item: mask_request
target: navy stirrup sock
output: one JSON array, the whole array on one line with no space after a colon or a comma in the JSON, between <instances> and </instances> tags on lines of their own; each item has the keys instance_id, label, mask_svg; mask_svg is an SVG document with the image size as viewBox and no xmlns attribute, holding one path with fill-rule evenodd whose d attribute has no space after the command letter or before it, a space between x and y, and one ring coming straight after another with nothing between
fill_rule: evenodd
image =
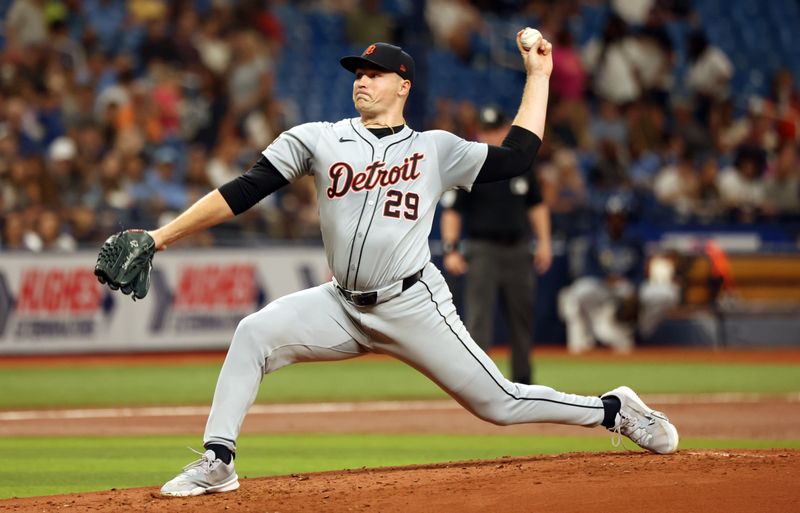
<instances>
[{"instance_id":1,"label":"navy stirrup sock","mask_svg":"<svg viewBox=\"0 0 800 513\"><path fill-rule=\"evenodd\" d=\"M222 445L218 444L208 444L203 447L207 450L212 450L215 454L216 458L220 459L226 464L230 464L234 456L233 452L226 447Z\"/></svg>"},{"instance_id":2,"label":"navy stirrup sock","mask_svg":"<svg viewBox=\"0 0 800 513\"><path fill-rule=\"evenodd\" d=\"M615 396L607 396L601 398L604 408L604 418L601 424L603 426L610 429L614 427L616 416L619 412L621 408L621 401Z\"/></svg>"}]
</instances>

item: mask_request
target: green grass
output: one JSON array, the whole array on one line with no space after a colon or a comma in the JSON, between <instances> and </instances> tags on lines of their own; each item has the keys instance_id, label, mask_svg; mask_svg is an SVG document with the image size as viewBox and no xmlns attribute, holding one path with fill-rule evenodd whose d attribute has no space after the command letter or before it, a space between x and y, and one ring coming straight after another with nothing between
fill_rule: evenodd
<instances>
[{"instance_id":1,"label":"green grass","mask_svg":"<svg viewBox=\"0 0 800 513\"><path fill-rule=\"evenodd\" d=\"M352 468L415 464L578 451L606 451L611 449L608 436L598 432L598 437L551 437L520 435L493 436L473 435L341 435L337 434L303 435L260 435L244 436L240 441L237 471L243 478ZM0 467L0 498L35 496L136 487L158 487L195 457L184 448L190 445L197 446L198 438L185 436L160 436L156 437L60 437L0 439L0 453L10 464ZM800 448L800 440L716 440L682 439L682 448Z\"/></svg>"},{"instance_id":2,"label":"green grass","mask_svg":"<svg viewBox=\"0 0 800 513\"><path fill-rule=\"evenodd\" d=\"M548 437L523 435L485 436L475 435L251 435L240 438L239 474L249 477L352 468L425 463L577 451L610 451L609 435L599 431L597 437ZM157 487L194 457L184 447L200 445L196 436L125 437L19 437L0 439L0 454L12 464L0 468L0 498L30 496L144 486ZM210 404L220 364L172 364L155 366L97 366L0 368L0 409ZM625 383L644 393L742 392L775 394L800 391L800 364L746 364L613 361L598 361L552 356L535 358L537 381L568 392L595 394ZM265 378L257 401L262 402L422 399L445 397L443 393L417 371L392 360L366 359L343 362L291 366ZM682 448L800 448L800 440L716 440L682 439ZM499 361L502 370L507 370L507 360Z\"/></svg>"},{"instance_id":3,"label":"green grass","mask_svg":"<svg viewBox=\"0 0 800 513\"><path fill-rule=\"evenodd\" d=\"M0 368L0 409L93 406L180 405L210 404L220 364L176 364L155 366L84 366L45 368ZM673 362L595 361L557 357L535 358L537 381L564 391L587 394L597 394L624 383L643 393L685 393L720 392L784 393L800 391L800 366L784 364L677 363ZM265 378L258 397L258 402L298 402L361 400L424 399L445 397L443 393L423 376L404 364L390 360L367 359L333 363L300 364L283 369ZM507 369L507 361L499 361L501 369Z\"/></svg>"}]
</instances>

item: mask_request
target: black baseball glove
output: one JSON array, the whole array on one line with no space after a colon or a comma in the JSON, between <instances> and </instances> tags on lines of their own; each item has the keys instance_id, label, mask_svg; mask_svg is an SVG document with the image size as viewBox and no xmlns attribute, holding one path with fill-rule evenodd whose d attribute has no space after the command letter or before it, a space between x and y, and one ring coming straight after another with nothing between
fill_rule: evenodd
<instances>
[{"instance_id":1,"label":"black baseball glove","mask_svg":"<svg viewBox=\"0 0 800 513\"><path fill-rule=\"evenodd\" d=\"M99 253L94 273L102 284L106 284L113 290L120 290L127 295L131 295L134 300L144 298L148 293L150 282L150 272L155 251L155 241L145 230L127 230L113 235L106 240Z\"/></svg>"}]
</instances>

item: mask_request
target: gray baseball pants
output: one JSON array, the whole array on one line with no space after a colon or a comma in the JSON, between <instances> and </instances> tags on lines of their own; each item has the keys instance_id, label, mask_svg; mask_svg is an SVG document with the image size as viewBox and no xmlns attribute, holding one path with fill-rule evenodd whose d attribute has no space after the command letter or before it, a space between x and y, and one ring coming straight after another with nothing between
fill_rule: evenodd
<instances>
[{"instance_id":1,"label":"gray baseball pants","mask_svg":"<svg viewBox=\"0 0 800 513\"><path fill-rule=\"evenodd\" d=\"M589 426L598 426L605 415L600 397L567 394L545 386L516 384L505 379L493 362L472 339L456 312L450 292L440 272L432 263L427 263L420 280L397 297L370 307L357 307L346 301L332 282L282 297L243 319L237 327L218 380L203 442L221 444L234 451L243 420L255 398L263 376L290 364L299 362L344 360L371 352L391 355L407 363L428 377L468 410L480 418L498 425L544 422Z\"/></svg>"}]
</instances>

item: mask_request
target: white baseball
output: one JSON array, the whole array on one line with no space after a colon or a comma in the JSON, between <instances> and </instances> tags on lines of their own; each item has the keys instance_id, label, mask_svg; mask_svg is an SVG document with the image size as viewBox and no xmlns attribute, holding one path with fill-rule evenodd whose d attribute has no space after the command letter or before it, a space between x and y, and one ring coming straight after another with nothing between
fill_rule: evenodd
<instances>
[{"instance_id":1,"label":"white baseball","mask_svg":"<svg viewBox=\"0 0 800 513\"><path fill-rule=\"evenodd\" d=\"M523 32L520 39L522 47L526 50L529 50L535 46L538 40L542 38L542 35L539 30L530 27L526 27Z\"/></svg>"}]
</instances>

